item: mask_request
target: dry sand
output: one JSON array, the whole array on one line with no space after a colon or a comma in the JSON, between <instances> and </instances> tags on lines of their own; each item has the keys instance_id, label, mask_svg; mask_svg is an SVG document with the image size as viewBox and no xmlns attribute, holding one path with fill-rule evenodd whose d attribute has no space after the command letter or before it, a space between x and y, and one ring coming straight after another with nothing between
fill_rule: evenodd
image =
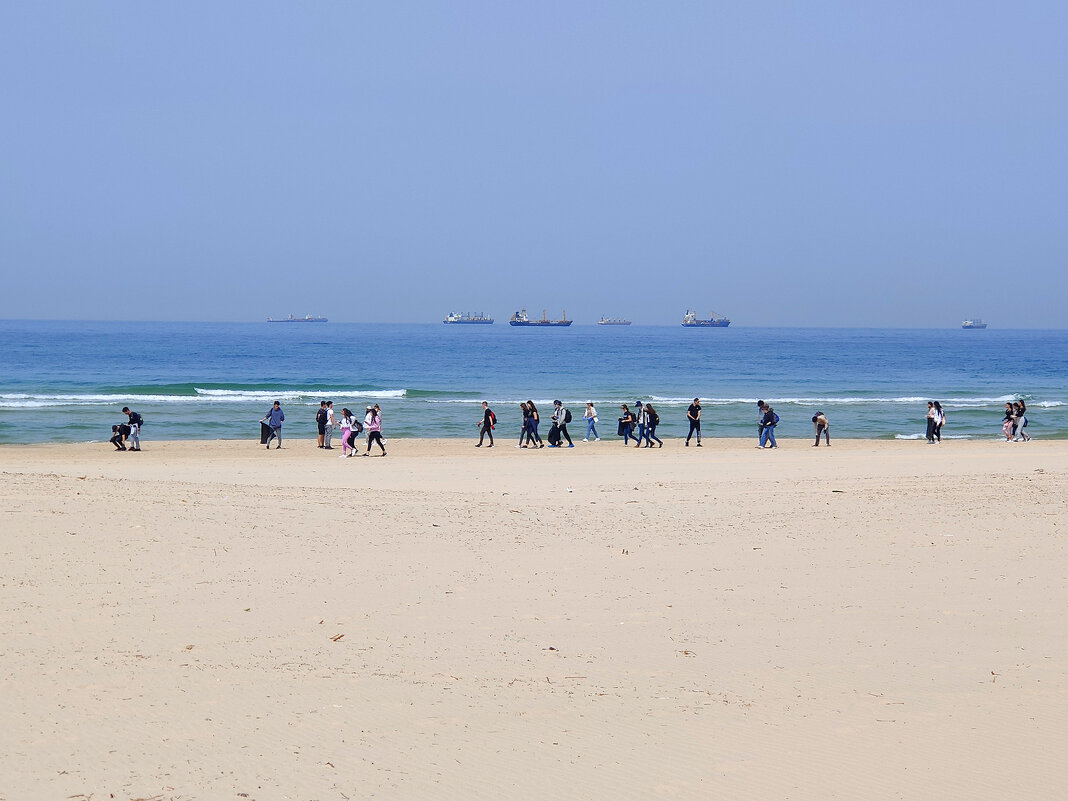
<instances>
[{"instance_id":1,"label":"dry sand","mask_svg":"<svg viewBox=\"0 0 1068 801\"><path fill-rule=\"evenodd\" d=\"M139 454L117 454L107 445L0 447L0 715L0 799L657 799L1046 799L1064 794L1068 738L1066 540L1068 442L835 442L831 450L792 440L759 454L750 440L705 440L705 447L636 451L607 440L566 451L519 451L501 439L491 452L464 441L390 441L388 458L342 459L291 439L280 453L240 442L154 443Z\"/></svg>"}]
</instances>

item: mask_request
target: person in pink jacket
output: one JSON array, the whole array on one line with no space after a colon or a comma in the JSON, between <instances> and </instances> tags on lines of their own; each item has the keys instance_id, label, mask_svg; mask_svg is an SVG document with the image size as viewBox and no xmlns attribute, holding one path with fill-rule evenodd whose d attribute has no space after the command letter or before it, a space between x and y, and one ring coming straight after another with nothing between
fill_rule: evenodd
<instances>
[{"instance_id":1,"label":"person in pink jacket","mask_svg":"<svg viewBox=\"0 0 1068 801\"><path fill-rule=\"evenodd\" d=\"M381 433L381 411L377 404L374 406L368 406L366 410L365 425L368 432L367 443L367 449L363 456L369 456L372 443L377 442L381 450L381 455L385 457L386 453Z\"/></svg>"}]
</instances>

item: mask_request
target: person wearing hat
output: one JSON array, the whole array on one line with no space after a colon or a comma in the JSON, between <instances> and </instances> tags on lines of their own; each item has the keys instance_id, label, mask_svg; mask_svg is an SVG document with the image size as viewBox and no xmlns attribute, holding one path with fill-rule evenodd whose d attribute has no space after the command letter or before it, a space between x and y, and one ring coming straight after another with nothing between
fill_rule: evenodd
<instances>
[{"instance_id":1,"label":"person wearing hat","mask_svg":"<svg viewBox=\"0 0 1068 801\"><path fill-rule=\"evenodd\" d=\"M592 401L587 401L585 410L582 418L587 421L587 429L586 436L582 442L588 442L592 434L594 441L600 441L595 425L598 421L597 412Z\"/></svg>"},{"instance_id":2,"label":"person wearing hat","mask_svg":"<svg viewBox=\"0 0 1068 801\"><path fill-rule=\"evenodd\" d=\"M554 400L554 412L552 416L552 426L549 433L549 447L562 447L562 438L567 440L569 448L573 448L574 444L570 437L566 427L569 411L563 407L561 400Z\"/></svg>"},{"instance_id":3,"label":"person wearing hat","mask_svg":"<svg viewBox=\"0 0 1068 801\"><path fill-rule=\"evenodd\" d=\"M814 447L818 447L820 443L820 437L822 433L826 438L826 443L828 447L830 446L829 431L829 425L826 415L821 411L816 411L815 415L811 418L815 429L815 440Z\"/></svg>"},{"instance_id":4,"label":"person wearing hat","mask_svg":"<svg viewBox=\"0 0 1068 801\"><path fill-rule=\"evenodd\" d=\"M696 433L696 446L701 448L701 413L702 409L699 398L694 398L693 403L687 408L687 418L689 425L689 430L684 445L689 446L691 437Z\"/></svg>"}]
</instances>

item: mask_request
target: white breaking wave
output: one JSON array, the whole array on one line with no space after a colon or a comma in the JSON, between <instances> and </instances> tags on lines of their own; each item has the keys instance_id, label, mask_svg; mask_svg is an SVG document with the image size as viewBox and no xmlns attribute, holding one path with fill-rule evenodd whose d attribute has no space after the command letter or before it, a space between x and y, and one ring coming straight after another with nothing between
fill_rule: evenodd
<instances>
[{"instance_id":1,"label":"white breaking wave","mask_svg":"<svg viewBox=\"0 0 1068 801\"><path fill-rule=\"evenodd\" d=\"M407 390L355 390L331 391L288 389L274 391L252 390L207 390L195 388L197 395L116 394L61 394L37 395L21 393L0 393L0 409L23 409L77 406L107 406L120 404L131 405L172 405L270 403L275 400L297 403L305 400L310 403L325 399L360 398L379 399L404 398Z\"/></svg>"}]
</instances>

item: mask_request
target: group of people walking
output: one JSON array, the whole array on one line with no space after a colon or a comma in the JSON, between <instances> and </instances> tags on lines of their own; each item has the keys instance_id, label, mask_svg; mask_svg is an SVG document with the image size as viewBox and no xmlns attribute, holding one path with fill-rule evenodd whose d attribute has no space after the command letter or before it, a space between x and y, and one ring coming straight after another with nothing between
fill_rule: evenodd
<instances>
[{"instance_id":1,"label":"group of people walking","mask_svg":"<svg viewBox=\"0 0 1068 801\"><path fill-rule=\"evenodd\" d=\"M381 408L376 404L367 406L363 422L347 408L342 408L340 419L336 418L332 401L321 401L319 409L316 414L317 434L317 447L321 449L333 449L332 442L335 429L340 429L342 444L342 452L338 458L344 458L359 455L357 439L366 429L367 434L366 449L362 456L369 456L373 445L378 444L382 457L386 455L382 430ZM272 407L261 420L261 442L269 450L272 441L277 441L276 449L280 449L282 440L282 427L285 417L279 401L275 401Z\"/></svg>"},{"instance_id":2,"label":"group of people walking","mask_svg":"<svg viewBox=\"0 0 1068 801\"><path fill-rule=\"evenodd\" d=\"M1006 441L1022 442L1031 441L1030 437L1025 430L1028 424L1026 413L1027 409L1024 400L1013 402L1006 402L1002 430Z\"/></svg>"}]
</instances>

